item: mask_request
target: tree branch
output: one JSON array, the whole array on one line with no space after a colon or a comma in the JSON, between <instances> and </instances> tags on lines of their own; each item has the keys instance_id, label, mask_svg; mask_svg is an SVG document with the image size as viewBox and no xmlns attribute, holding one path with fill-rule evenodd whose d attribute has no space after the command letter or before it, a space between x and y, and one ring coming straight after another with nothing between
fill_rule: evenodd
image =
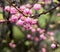
<instances>
[{"instance_id":1,"label":"tree branch","mask_svg":"<svg viewBox=\"0 0 60 52\"><path fill-rule=\"evenodd\" d=\"M31 16L31 18L35 18L39 17L39 16L47 13L50 12L60 6L60 3L59 3L51 9L45 12L43 12L39 14L34 14L36 15ZM8 3L12 6L16 8L16 9L26 17L28 17L24 14L23 14L24 13L17 8L15 7L17 6L14 6L9 0L5 0L9 2ZM7 19L6 21L0 22L0 23L7 22L9 21Z\"/></svg>"},{"instance_id":2,"label":"tree branch","mask_svg":"<svg viewBox=\"0 0 60 52\"><path fill-rule=\"evenodd\" d=\"M56 5L56 6L49 10L45 12L39 13L41 14L36 14L33 16L31 16L31 18L35 18L41 16L39 15L45 14L49 12L50 12L55 9L59 6L60 6L60 3ZM26 17L27 17L24 13L17 8L15 7L17 6L15 6L8 0L7 0L10 5L16 8L16 9Z\"/></svg>"},{"instance_id":3,"label":"tree branch","mask_svg":"<svg viewBox=\"0 0 60 52\"><path fill-rule=\"evenodd\" d=\"M56 6L49 10L45 12L39 13L41 14L36 14L33 16L30 17L33 18L39 17L39 16L47 13L50 12L60 6L60 3L56 5Z\"/></svg>"},{"instance_id":4,"label":"tree branch","mask_svg":"<svg viewBox=\"0 0 60 52\"><path fill-rule=\"evenodd\" d=\"M12 3L8 0L6 0L7 2L17 10L19 11L17 12L19 12L25 16L26 17L28 16L26 15L20 10L15 6L12 4L14 3Z\"/></svg>"}]
</instances>

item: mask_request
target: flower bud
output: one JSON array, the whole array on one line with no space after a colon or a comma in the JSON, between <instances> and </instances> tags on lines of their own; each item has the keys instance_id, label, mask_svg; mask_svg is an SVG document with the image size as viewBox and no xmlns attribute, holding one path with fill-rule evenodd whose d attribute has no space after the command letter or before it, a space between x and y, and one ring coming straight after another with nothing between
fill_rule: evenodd
<instances>
[{"instance_id":1,"label":"flower bud","mask_svg":"<svg viewBox=\"0 0 60 52\"><path fill-rule=\"evenodd\" d=\"M10 11L10 6L5 6L5 9L4 10L8 12Z\"/></svg>"},{"instance_id":2,"label":"flower bud","mask_svg":"<svg viewBox=\"0 0 60 52\"><path fill-rule=\"evenodd\" d=\"M41 6L40 4L36 4L33 6L34 10L38 11L36 10L38 10L42 7Z\"/></svg>"},{"instance_id":3,"label":"flower bud","mask_svg":"<svg viewBox=\"0 0 60 52\"><path fill-rule=\"evenodd\" d=\"M54 44L51 44L51 47L52 49L56 48L56 44L52 43Z\"/></svg>"}]
</instances>

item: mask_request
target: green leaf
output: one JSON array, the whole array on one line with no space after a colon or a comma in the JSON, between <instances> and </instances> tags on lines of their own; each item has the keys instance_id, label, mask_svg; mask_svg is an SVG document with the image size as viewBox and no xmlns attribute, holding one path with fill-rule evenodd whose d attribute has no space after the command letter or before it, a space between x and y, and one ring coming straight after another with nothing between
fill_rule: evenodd
<instances>
[{"instance_id":1,"label":"green leaf","mask_svg":"<svg viewBox=\"0 0 60 52\"><path fill-rule=\"evenodd\" d=\"M37 11L38 14L42 13L44 10L42 7L41 9Z\"/></svg>"},{"instance_id":2,"label":"green leaf","mask_svg":"<svg viewBox=\"0 0 60 52\"><path fill-rule=\"evenodd\" d=\"M59 19L60 21L60 17L57 16L57 11L54 11L54 12L51 17L53 18L50 20L56 23Z\"/></svg>"},{"instance_id":3,"label":"green leaf","mask_svg":"<svg viewBox=\"0 0 60 52\"><path fill-rule=\"evenodd\" d=\"M4 14L0 13L0 20L3 20L3 15Z\"/></svg>"},{"instance_id":4,"label":"green leaf","mask_svg":"<svg viewBox=\"0 0 60 52\"><path fill-rule=\"evenodd\" d=\"M29 3L32 3L34 1L30 0L29 1Z\"/></svg>"},{"instance_id":5,"label":"green leaf","mask_svg":"<svg viewBox=\"0 0 60 52\"><path fill-rule=\"evenodd\" d=\"M24 34L18 27L14 25L13 28L13 36L15 40L19 40L23 38L24 38Z\"/></svg>"},{"instance_id":6,"label":"green leaf","mask_svg":"<svg viewBox=\"0 0 60 52\"><path fill-rule=\"evenodd\" d=\"M11 52L11 50L7 47L3 47L5 48L1 51L4 52Z\"/></svg>"},{"instance_id":7,"label":"green leaf","mask_svg":"<svg viewBox=\"0 0 60 52\"><path fill-rule=\"evenodd\" d=\"M60 31L59 30L55 30L54 33L55 41L59 43L60 43Z\"/></svg>"},{"instance_id":8,"label":"green leaf","mask_svg":"<svg viewBox=\"0 0 60 52\"><path fill-rule=\"evenodd\" d=\"M27 46L31 45L30 44L30 41L26 41L25 44Z\"/></svg>"},{"instance_id":9,"label":"green leaf","mask_svg":"<svg viewBox=\"0 0 60 52\"><path fill-rule=\"evenodd\" d=\"M31 9L33 14L35 14L35 10L33 8Z\"/></svg>"},{"instance_id":10,"label":"green leaf","mask_svg":"<svg viewBox=\"0 0 60 52\"><path fill-rule=\"evenodd\" d=\"M60 48L59 48L54 51L55 52L60 52Z\"/></svg>"},{"instance_id":11,"label":"green leaf","mask_svg":"<svg viewBox=\"0 0 60 52\"><path fill-rule=\"evenodd\" d=\"M38 23L41 28L45 28L46 25L46 22L48 21L49 17L47 14L46 15L44 14L44 15L42 15L38 18ZM47 20L47 21L46 20Z\"/></svg>"}]
</instances>

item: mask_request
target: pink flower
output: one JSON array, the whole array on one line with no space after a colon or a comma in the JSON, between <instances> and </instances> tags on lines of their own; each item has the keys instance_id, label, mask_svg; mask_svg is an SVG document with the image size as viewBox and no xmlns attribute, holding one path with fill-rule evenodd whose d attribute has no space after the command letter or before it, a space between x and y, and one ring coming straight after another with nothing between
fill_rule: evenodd
<instances>
[{"instance_id":1,"label":"pink flower","mask_svg":"<svg viewBox=\"0 0 60 52\"><path fill-rule=\"evenodd\" d=\"M16 14L17 10L13 7L11 7L10 12L12 14Z\"/></svg>"},{"instance_id":2,"label":"pink flower","mask_svg":"<svg viewBox=\"0 0 60 52\"><path fill-rule=\"evenodd\" d=\"M16 44L13 44L12 47L15 48L16 46Z\"/></svg>"},{"instance_id":3,"label":"pink flower","mask_svg":"<svg viewBox=\"0 0 60 52\"><path fill-rule=\"evenodd\" d=\"M39 28L37 28L37 30L39 33L41 29Z\"/></svg>"},{"instance_id":4,"label":"pink flower","mask_svg":"<svg viewBox=\"0 0 60 52\"><path fill-rule=\"evenodd\" d=\"M42 35L41 33L40 38L41 39L45 40L46 38L43 33Z\"/></svg>"},{"instance_id":5,"label":"pink flower","mask_svg":"<svg viewBox=\"0 0 60 52\"><path fill-rule=\"evenodd\" d=\"M46 52L46 48L42 48L42 52Z\"/></svg>"},{"instance_id":6,"label":"pink flower","mask_svg":"<svg viewBox=\"0 0 60 52\"><path fill-rule=\"evenodd\" d=\"M24 21L20 20L19 19L16 23L16 25L21 26L25 25L24 24Z\"/></svg>"},{"instance_id":7,"label":"pink flower","mask_svg":"<svg viewBox=\"0 0 60 52\"><path fill-rule=\"evenodd\" d=\"M4 10L8 12L10 11L10 6L5 6L5 9Z\"/></svg>"},{"instance_id":8,"label":"pink flower","mask_svg":"<svg viewBox=\"0 0 60 52\"><path fill-rule=\"evenodd\" d=\"M19 20L23 15L19 13L15 14L19 17Z\"/></svg>"},{"instance_id":9,"label":"pink flower","mask_svg":"<svg viewBox=\"0 0 60 52\"><path fill-rule=\"evenodd\" d=\"M20 18L23 22L25 19L25 17L23 16Z\"/></svg>"},{"instance_id":10,"label":"pink flower","mask_svg":"<svg viewBox=\"0 0 60 52\"><path fill-rule=\"evenodd\" d=\"M37 22L37 20L36 19L32 19L32 23L34 26Z\"/></svg>"},{"instance_id":11,"label":"pink flower","mask_svg":"<svg viewBox=\"0 0 60 52\"><path fill-rule=\"evenodd\" d=\"M57 16L60 17L60 13L58 13Z\"/></svg>"},{"instance_id":12,"label":"pink flower","mask_svg":"<svg viewBox=\"0 0 60 52\"><path fill-rule=\"evenodd\" d=\"M5 20L0 20L0 24L1 23L5 22Z\"/></svg>"},{"instance_id":13,"label":"pink flower","mask_svg":"<svg viewBox=\"0 0 60 52\"><path fill-rule=\"evenodd\" d=\"M34 29L30 26L29 30L30 30Z\"/></svg>"},{"instance_id":14,"label":"pink flower","mask_svg":"<svg viewBox=\"0 0 60 52\"><path fill-rule=\"evenodd\" d=\"M40 4L36 4L33 6L34 10L38 11L36 10L38 10L42 7L41 6Z\"/></svg>"},{"instance_id":15,"label":"pink flower","mask_svg":"<svg viewBox=\"0 0 60 52\"><path fill-rule=\"evenodd\" d=\"M52 49L56 48L56 44L52 43L54 44L51 44L51 47Z\"/></svg>"},{"instance_id":16,"label":"pink flower","mask_svg":"<svg viewBox=\"0 0 60 52\"><path fill-rule=\"evenodd\" d=\"M31 38L31 34L27 34L27 38L30 39Z\"/></svg>"},{"instance_id":17,"label":"pink flower","mask_svg":"<svg viewBox=\"0 0 60 52\"><path fill-rule=\"evenodd\" d=\"M17 47L16 46L16 44L10 43L9 42L9 46L13 48Z\"/></svg>"},{"instance_id":18,"label":"pink flower","mask_svg":"<svg viewBox=\"0 0 60 52\"><path fill-rule=\"evenodd\" d=\"M20 5L20 10L24 11L23 10L27 8L23 5L21 7Z\"/></svg>"},{"instance_id":19,"label":"pink flower","mask_svg":"<svg viewBox=\"0 0 60 52\"><path fill-rule=\"evenodd\" d=\"M29 29L30 28L30 24L26 24L25 26L24 24L24 28Z\"/></svg>"},{"instance_id":20,"label":"pink flower","mask_svg":"<svg viewBox=\"0 0 60 52\"><path fill-rule=\"evenodd\" d=\"M52 35L49 40L50 41L54 41L54 37Z\"/></svg>"},{"instance_id":21,"label":"pink flower","mask_svg":"<svg viewBox=\"0 0 60 52\"><path fill-rule=\"evenodd\" d=\"M27 9L28 8L31 8L31 5L30 4L26 4Z\"/></svg>"},{"instance_id":22,"label":"pink flower","mask_svg":"<svg viewBox=\"0 0 60 52\"><path fill-rule=\"evenodd\" d=\"M27 23L31 23L32 21L32 19L28 17L25 19L26 24Z\"/></svg>"},{"instance_id":23,"label":"pink flower","mask_svg":"<svg viewBox=\"0 0 60 52\"><path fill-rule=\"evenodd\" d=\"M43 28L41 31L40 29L40 34L45 32L45 30Z\"/></svg>"},{"instance_id":24,"label":"pink flower","mask_svg":"<svg viewBox=\"0 0 60 52\"><path fill-rule=\"evenodd\" d=\"M38 42L39 40L39 38L37 37L35 37L35 41Z\"/></svg>"},{"instance_id":25,"label":"pink flower","mask_svg":"<svg viewBox=\"0 0 60 52\"><path fill-rule=\"evenodd\" d=\"M28 15L31 15L32 13L32 11L30 9L26 8L23 12Z\"/></svg>"},{"instance_id":26,"label":"pink flower","mask_svg":"<svg viewBox=\"0 0 60 52\"><path fill-rule=\"evenodd\" d=\"M53 32L47 32L47 35L48 33L51 37L52 36L55 34Z\"/></svg>"},{"instance_id":27,"label":"pink flower","mask_svg":"<svg viewBox=\"0 0 60 52\"><path fill-rule=\"evenodd\" d=\"M18 17L14 15L12 15L9 20L11 23L15 23L18 19Z\"/></svg>"},{"instance_id":28,"label":"pink flower","mask_svg":"<svg viewBox=\"0 0 60 52\"><path fill-rule=\"evenodd\" d=\"M31 31L33 34L36 30L32 28Z\"/></svg>"}]
</instances>

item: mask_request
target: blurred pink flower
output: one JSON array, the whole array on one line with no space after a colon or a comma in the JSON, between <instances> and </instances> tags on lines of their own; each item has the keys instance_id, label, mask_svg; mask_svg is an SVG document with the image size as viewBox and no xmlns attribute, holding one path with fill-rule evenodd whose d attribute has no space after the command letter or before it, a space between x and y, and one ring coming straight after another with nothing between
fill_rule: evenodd
<instances>
[{"instance_id":1,"label":"blurred pink flower","mask_svg":"<svg viewBox=\"0 0 60 52\"><path fill-rule=\"evenodd\" d=\"M15 48L16 46L17 45L13 43L9 43L9 45L11 48Z\"/></svg>"},{"instance_id":2,"label":"blurred pink flower","mask_svg":"<svg viewBox=\"0 0 60 52\"><path fill-rule=\"evenodd\" d=\"M39 38L37 37L35 37L35 41L38 42L39 40Z\"/></svg>"},{"instance_id":3,"label":"blurred pink flower","mask_svg":"<svg viewBox=\"0 0 60 52\"><path fill-rule=\"evenodd\" d=\"M46 52L46 48L42 48L42 52Z\"/></svg>"},{"instance_id":4,"label":"blurred pink flower","mask_svg":"<svg viewBox=\"0 0 60 52\"><path fill-rule=\"evenodd\" d=\"M10 6L5 6L5 9L4 10L8 12L10 11Z\"/></svg>"},{"instance_id":5,"label":"blurred pink flower","mask_svg":"<svg viewBox=\"0 0 60 52\"><path fill-rule=\"evenodd\" d=\"M31 34L27 34L27 38L30 39L31 38Z\"/></svg>"},{"instance_id":6,"label":"blurred pink flower","mask_svg":"<svg viewBox=\"0 0 60 52\"><path fill-rule=\"evenodd\" d=\"M51 46L52 49L56 48L56 44L52 43Z\"/></svg>"},{"instance_id":7,"label":"blurred pink flower","mask_svg":"<svg viewBox=\"0 0 60 52\"><path fill-rule=\"evenodd\" d=\"M57 13L57 16L60 17L60 13Z\"/></svg>"},{"instance_id":8,"label":"blurred pink flower","mask_svg":"<svg viewBox=\"0 0 60 52\"><path fill-rule=\"evenodd\" d=\"M44 28L43 30L42 28L40 31L40 34L45 32Z\"/></svg>"},{"instance_id":9,"label":"blurred pink flower","mask_svg":"<svg viewBox=\"0 0 60 52\"><path fill-rule=\"evenodd\" d=\"M45 40L46 38L43 33L42 35L41 33L40 38L41 39Z\"/></svg>"},{"instance_id":10,"label":"blurred pink flower","mask_svg":"<svg viewBox=\"0 0 60 52\"><path fill-rule=\"evenodd\" d=\"M26 4L27 9L28 8L31 8L31 4Z\"/></svg>"},{"instance_id":11,"label":"blurred pink flower","mask_svg":"<svg viewBox=\"0 0 60 52\"><path fill-rule=\"evenodd\" d=\"M18 21L18 17L16 15L12 15L9 19L9 21L12 23L16 23L14 22Z\"/></svg>"},{"instance_id":12,"label":"blurred pink flower","mask_svg":"<svg viewBox=\"0 0 60 52\"><path fill-rule=\"evenodd\" d=\"M23 10L27 8L23 5L21 7L20 5L20 10L24 11Z\"/></svg>"},{"instance_id":13,"label":"blurred pink flower","mask_svg":"<svg viewBox=\"0 0 60 52\"><path fill-rule=\"evenodd\" d=\"M24 24L24 28L29 29L31 25L30 24L26 24L25 26Z\"/></svg>"},{"instance_id":14,"label":"blurred pink flower","mask_svg":"<svg viewBox=\"0 0 60 52\"><path fill-rule=\"evenodd\" d=\"M32 19L32 23L33 25L37 24L37 20L36 19Z\"/></svg>"},{"instance_id":15,"label":"blurred pink flower","mask_svg":"<svg viewBox=\"0 0 60 52\"><path fill-rule=\"evenodd\" d=\"M55 34L53 32L47 32L47 35L48 33L51 37L52 36Z\"/></svg>"},{"instance_id":16,"label":"blurred pink flower","mask_svg":"<svg viewBox=\"0 0 60 52\"><path fill-rule=\"evenodd\" d=\"M33 33L36 31L33 27L31 30L32 34Z\"/></svg>"},{"instance_id":17,"label":"blurred pink flower","mask_svg":"<svg viewBox=\"0 0 60 52\"><path fill-rule=\"evenodd\" d=\"M49 41L54 41L54 37L52 35L49 39Z\"/></svg>"},{"instance_id":18,"label":"blurred pink flower","mask_svg":"<svg viewBox=\"0 0 60 52\"><path fill-rule=\"evenodd\" d=\"M41 29L39 28L37 28L37 30L39 33Z\"/></svg>"},{"instance_id":19,"label":"blurred pink flower","mask_svg":"<svg viewBox=\"0 0 60 52\"><path fill-rule=\"evenodd\" d=\"M16 23L16 25L21 26L25 25L24 24L24 21L20 20L19 19Z\"/></svg>"},{"instance_id":20,"label":"blurred pink flower","mask_svg":"<svg viewBox=\"0 0 60 52\"><path fill-rule=\"evenodd\" d=\"M34 4L33 8L35 9L33 10L37 10L36 11L40 9L41 7L41 5L39 4Z\"/></svg>"},{"instance_id":21,"label":"blurred pink flower","mask_svg":"<svg viewBox=\"0 0 60 52\"><path fill-rule=\"evenodd\" d=\"M26 10L25 8L23 12L28 15L31 15L32 13L32 11L30 9L26 8Z\"/></svg>"},{"instance_id":22,"label":"blurred pink flower","mask_svg":"<svg viewBox=\"0 0 60 52\"><path fill-rule=\"evenodd\" d=\"M10 13L12 14L16 14L17 12L16 8L12 7L11 6Z\"/></svg>"},{"instance_id":23,"label":"blurred pink flower","mask_svg":"<svg viewBox=\"0 0 60 52\"><path fill-rule=\"evenodd\" d=\"M32 19L28 17L25 19L26 24L27 23L31 23L32 21Z\"/></svg>"}]
</instances>

